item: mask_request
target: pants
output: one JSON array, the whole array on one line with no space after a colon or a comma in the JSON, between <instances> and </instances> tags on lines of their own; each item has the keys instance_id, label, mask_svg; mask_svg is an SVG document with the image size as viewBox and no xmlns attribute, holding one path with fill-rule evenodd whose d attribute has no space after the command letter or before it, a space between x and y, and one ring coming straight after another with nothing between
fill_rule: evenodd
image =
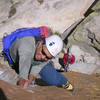
<instances>
[{"instance_id":1,"label":"pants","mask_svg":"<svg viewBox=\"0 0 100 100\"><path fill-rule=\"evenodd\" d=\"M67 78L63 77L65 76L63 75L59 72L57 72L55 68L52 66L54 65L48 64L46 65L42 68L42 69L39 74L40 74L41 78L49 85L60 86L63 84L66 84L67 82Z\"/></svg>"}]
</instances>

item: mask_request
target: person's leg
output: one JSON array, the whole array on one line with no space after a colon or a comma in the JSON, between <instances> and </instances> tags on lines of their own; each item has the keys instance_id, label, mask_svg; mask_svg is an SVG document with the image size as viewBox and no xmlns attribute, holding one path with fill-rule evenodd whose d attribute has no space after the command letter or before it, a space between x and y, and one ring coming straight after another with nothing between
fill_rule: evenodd
<instances>
[{"instance_id":1,"label":"person's leg","mask_svg":"<svg viewBox=\"0 0 100 100\"><path fill-rule=\"evenodd\" d=\"M59 72L55 71L57 70L51 65L53 64L48 64L44 66L42 70L41 70L39 74L40 74L41 78L49 85L62 86L62 85L67 83L67 78Z\"/></svg>"}]
</instances>

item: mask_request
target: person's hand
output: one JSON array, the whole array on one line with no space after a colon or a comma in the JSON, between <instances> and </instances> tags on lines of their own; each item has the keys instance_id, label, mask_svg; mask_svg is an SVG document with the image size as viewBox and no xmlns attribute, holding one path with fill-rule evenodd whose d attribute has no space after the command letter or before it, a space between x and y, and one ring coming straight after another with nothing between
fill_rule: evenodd
<instances>
[{"instance_id":1,"label":"person's hand","mask_svg":"<svg viewBox=\"0 0 100 100\"><path fill-rule=\"evenodd\" d=\"M23 88L28 88L28 87L32 82L35 78L34 77L31 73L29 76L29 80L25 82L25 83Z\"/></svg>"},{"instance_id":2,"label":"person's hand","mask_svg":"<svg viewBox=\"0 0 100 100\"><path fill-rule=\"evenodd\" d=\"M17 85L21 87L22 88L28 88L28 87L32 82L35 78L34 77L31 73L29 76L29 78L27 82L24 78L19 78L18 83L17 81Z\"/></svg>"},{"instance_id":3,"label":"person's hand","mask_svg":"<svg viewBox=\"0 0 100 100\"><path fill-rule=\"evenodd\" d=\"M19 78L17 84L19 86L23 88L26 81L24 78Z\"/></svg>"}]
</instances>

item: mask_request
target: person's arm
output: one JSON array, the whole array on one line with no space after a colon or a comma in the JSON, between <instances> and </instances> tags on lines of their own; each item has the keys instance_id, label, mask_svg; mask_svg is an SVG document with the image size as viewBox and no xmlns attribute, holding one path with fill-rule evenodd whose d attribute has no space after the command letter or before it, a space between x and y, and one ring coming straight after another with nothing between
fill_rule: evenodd
<instances>
[{"instance_id":1,"label":"person's arm","mask_svg":"<svg viewBox=\"0 0 100 100\"><path fill-rule=\"evenodd\" d=\"M29 70L30 70L33 57L34 57L35 49L35 39L31 37L26 37L28 38L24 38L20 40L20 44L18 49L19 63L19 77L23 77L24 79L28 79Z\"/></svg>"},{"instance_id":2,"label":"person's arm","mask_svg":"<svg viewBox=\"0 0 100 100\"><path fill-rule=\"evenodd\" d=\"M43 40L42 40L38 42L36 46L36 49L35 54L37 55L34 55L35 59L37 59L39 55L41 55L42 48L43 42Z\"/></svg>"},{"instance_id":3,"label":"person's arm","mask_svg":"<svg viewBox=\"0 0 100 100\"><path fill-rule=\"evenodd\" d=\"M25 53L25 50L24 53L20 52L19 57L19 77L21 77L25 79L26 81L28 78L28 76L31 65L32 61L32 54L28 52Z\"/></svg>"}]
</instances>

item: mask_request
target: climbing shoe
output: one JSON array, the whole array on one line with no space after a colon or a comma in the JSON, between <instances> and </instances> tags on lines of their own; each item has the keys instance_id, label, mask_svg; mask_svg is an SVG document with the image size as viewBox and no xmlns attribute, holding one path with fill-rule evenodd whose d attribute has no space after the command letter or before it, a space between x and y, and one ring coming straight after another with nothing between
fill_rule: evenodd
<instances>
[{"instance_id":1,"label":"climbing shoe","mask_svg":"<svg viewBox=\"0 0 100 100\"><path fill-rule=\"evenodd\" d=\"M73 91L74 89L72 85L72 84L67 81L67 83L62 85L63 88L68 90L69 91Z\"/></svg>"}]
</instances>

